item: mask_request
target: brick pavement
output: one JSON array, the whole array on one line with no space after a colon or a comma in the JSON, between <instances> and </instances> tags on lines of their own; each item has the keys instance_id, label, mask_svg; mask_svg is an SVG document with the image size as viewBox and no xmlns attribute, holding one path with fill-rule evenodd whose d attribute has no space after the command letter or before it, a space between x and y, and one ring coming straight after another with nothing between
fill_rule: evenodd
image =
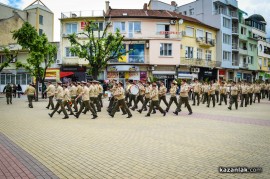
<instances>
[{"instance_id":1,"label":"brick pavement","mask_svg":"<svg viewBox=\"0 0 270 179\"><path fill-rule=\"evenodd\" d=\"M165 118L159 112L146 119L144 115L133 111L133 118L127 119L118 112L112 120L103 110L97 120L90 120L90 114L82 115L78 120L73 117L67 120L61 120L63 116L56 114L52 119L46 114L50 111L45 108L45 101L34 103L34 110L28 108L25 99L14 99L12 107L4 104L4 98L0 98L0 132L4 134L5 139L27 153L26 156L31 157L38 167L42 165L53 174L60 178L270 178L269 153L270 146L269 109L270 101L263 100L262 104L257 104L236 110L228 111L225 106L218 106L214 108L206 108L205 105L192 106L194 112L193 116L188 116L186 107L177 117L172 114L174 105ZM257 174L218 174L218 166L234 166L263 167L263 173ZM18 158L12 151L13 147L7 148L1 140L1 151L8 152ZM33 172L21 161L22 166L21 170ZM104 104L107 105L107 99Z\"/></svg>"}]
</instances>

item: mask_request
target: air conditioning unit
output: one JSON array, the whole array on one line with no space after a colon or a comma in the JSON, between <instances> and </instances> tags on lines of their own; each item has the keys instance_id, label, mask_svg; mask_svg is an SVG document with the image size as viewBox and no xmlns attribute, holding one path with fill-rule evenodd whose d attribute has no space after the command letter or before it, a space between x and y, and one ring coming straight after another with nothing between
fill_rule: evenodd
<instances>
[{"instance_id":1,"label":"air conditioning unit","mask_svg":"<svg viewBox=\"0 0 270 179\"><path fill-rule=\"evenodd\" d=\"M62 64L61 60L56 60L56 64Z\"/></svg>"},{"instance_id":2,"label":"air conditioning unit","mask_svg":"<svg viewBox=\"0 0 270 179\"><path fill-rule=\"evenodd\" d=\"M182 31L182 36L186 36L186 31Z\"/></svg>"},{"instance_id":3,"label":"air conditioning unit","mask_svg":"<svg viewBox=\"0 0 270 179\"><path fill-rule=\"evenodd\" d=\"M149 70L147 71L154 71L155 70L154 66L146 68Z\"/></svg>"},{"instance_id":4,"label":"air conditioning unit","mask_svg":"<svg viewBox=\"0 0 270 179\"><path fill-rule=\"evenodd\" d=\"M196 40L198 42L202 42L203 40L203 38L201 37L197 37Z\"/></svg>"},{"instance_id":5,"label":"air conditioning unit","mask_svg":"<svg viewBox=\"0 0 270 179\"><path fill-rule=\"evenodd\" d=\"M200 72L200 68L191 68L191 72L195 73L199 73Z\"/></svg>"},{"instance_id":6,"label":"air conditioning unit","mask_svg":"<svg viewBox=\"0 0 270 179\"><path fill-rule=\"evenodd\" d=\"M171 19L170 24L175 25L176 24L176 20L172 20Z\"/></svg>"},{"instance_id":7,"label":"air conditioning unit","mask_svg":"<svg viewBox=\"0 0 270 179\"><path fill-rule=\"evenodd\" d=\"M63 33L62 36L63 37L68 37L69 34L67 34Z\"/></svg>"}]
</instances>

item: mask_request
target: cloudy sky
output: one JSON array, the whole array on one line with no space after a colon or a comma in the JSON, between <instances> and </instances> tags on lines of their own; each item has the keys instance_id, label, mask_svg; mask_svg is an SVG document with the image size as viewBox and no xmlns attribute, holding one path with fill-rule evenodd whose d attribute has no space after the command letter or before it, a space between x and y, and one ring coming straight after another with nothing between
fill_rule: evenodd
<instances>
[{"instance_id":1,"label":"cloudy sky","mask_svg":"<svg viewBox=\"0 0 270 179\"><path fill-rule=\"evenodd\" d=\"M55 18L55 41L59 41L60 37L60 26L59 19L61 15L61 12L79 11L90 10L105 10L105 0L41 0L48 8L54 12ZM270 0L238 0L238 5L240 9L248 13L248 15L257 14L261 14L265 18L268 23L268 29L267 27L268 37L270 36ZM129 8L135 9L142 8L144 3L148 3L150 0L109 0L111 8ZM35 0L0 0L0 2L17 8L22 9L26 7ZM179 6L193 1L195 0L175 0ZM171 3L171 0L160 0L167 3Z\"/></svg>"}]
</instances>

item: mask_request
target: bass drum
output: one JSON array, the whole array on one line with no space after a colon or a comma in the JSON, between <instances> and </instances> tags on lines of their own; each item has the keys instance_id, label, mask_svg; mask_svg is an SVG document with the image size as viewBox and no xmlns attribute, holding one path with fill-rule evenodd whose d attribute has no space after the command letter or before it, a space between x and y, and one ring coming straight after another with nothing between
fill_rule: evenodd
<instances>
[{"instance_id":1,"label":"bass drum","mask_svg":"<svg viewBox=\"0 0 270 179\"><path fill-rule=\"evenodd\" d=\"M132 85L130 88L130 93L134 95L137 95L139 92L139 87L136 85Z\"/></svg>"}]
</instances>

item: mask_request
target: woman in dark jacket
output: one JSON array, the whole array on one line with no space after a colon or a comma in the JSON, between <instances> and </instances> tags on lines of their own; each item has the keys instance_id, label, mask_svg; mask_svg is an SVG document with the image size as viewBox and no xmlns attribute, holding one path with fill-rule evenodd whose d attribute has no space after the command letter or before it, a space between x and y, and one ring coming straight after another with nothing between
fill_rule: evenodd
<instances>
[{"instance_id":1,"label":"woman in dark jacket","mask_svg":"<svg viewBox=\"0 0 270 179\"><path fill-rule=\"evenodd\" d=\"M19 99L22 92L22 86L21 88L20 84L19 85L18 83L17 88L18 97Z\"/></svg>"}]
</instances>

